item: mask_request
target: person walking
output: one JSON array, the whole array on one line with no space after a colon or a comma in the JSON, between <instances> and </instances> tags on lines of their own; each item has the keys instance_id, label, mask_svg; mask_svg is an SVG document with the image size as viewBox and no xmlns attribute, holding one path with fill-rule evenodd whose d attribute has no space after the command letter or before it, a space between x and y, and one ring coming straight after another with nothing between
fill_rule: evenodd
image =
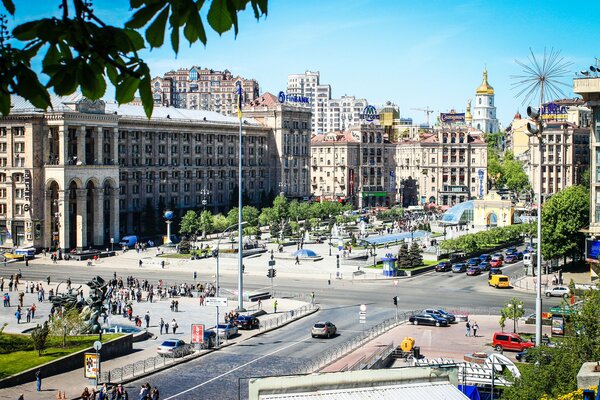
<instances>
[{"instance_id":1,"label":"person walking","mask_svg":"<svg viewBox=\"0 0 600 400\"><path fill-rule=\"evenodd\" d=\"M41 369L38 369L35 374L36 380L36 389L38 392L41 391L42 377Z\"/></svg>"},{"instance_id":2,"label":"person walking","mask_svg":"<svg viewBox=\"0 0 600 400\"><path fill-rule=\"evenodd\" d=\"M300 264L299 257L300 256L296 256L295 263L295 265L299 265Z\"/></svg>"},{"instance_id":3,"label":"person walking","mask_svg":"<svg viewBox=\"0 0 600 400\"><path fill-rule=\"evenodd\" d=\"M172 328L173 334L176 334L176 331L178 327L178 325L175 319L173 318L171 322L171 326Z\"/></svg>"},{"instance_id":4,"label":"person walking","mask_svg":"<svg viewBox=\"0 0 600 400\"><path fill-rule=\"evenodd\" d=\"M273 304L274 312L275 313L277 313L277 309L278 303L276 299Z\"/></svg>"},{"instance_id":5,"label":"person walking","mask_svg":"<svg viewBox=\"0 0 600 400\"><path fill-rule=\"evenodd\" d=\"M314 304L315 298L315 294L313 290L311 293L311 304Z\"/></svg>"},{"instance_id":6,"label":"person walking","mask_svg":"<svg viewBox=\"0 0 600 400\"><path fill-rule=\"evenodd\" d=\"M21 311L20 307L18 307L17 312L16 310L15 315L17 320L17 324L20 324L21 316L22 318Z\"/></svg>"},{"instance_id":7,"label":"person walking","mask_svg":"<svg viewBox=\"0 0 600 400\"><path fill-rule=\"evenodd\" d=\"M160 318L159 326L160 328L160 335L164 334L163 333L163 331L165 323L163 319L164 318Z\"/></svg>"},{"instance_id":8,"label":"person walking","mask_svg":"<svg viewBox=\"0 0 600 400\"><path fill-rule=\"evenodd\" d=\"M141 259L139 261L139 267L141 268L143 263Z\"/></svg>"},{"instance_id":9,"label":"person walking","mask_svg":"<svg viewBox=\"0 0 600 400\"><path fill-rule=\"evenodd\" d=\"M167 322L166 321L164 326L165 328L165 334L167 334L168 336L169 332L169 323Z\"/></svg>"},{"instance_id":10,"label":"person walking","mask_svg":"<svg viewBox=\"0 0 600 400\"><path fill-rule=\"evenodd\" d=\"M473 331L473 336L476 337L477 337L477 332L479 328L479 327L476 321L475 321L472 327Z\"/></svg>"},{"instance_id":11,"label":"person walking","mask_svg":"<svg viewBox=\"0 0 600 400\"><path fill-rule=\"evenodd\" d=\"M465 336L470 336L471 332L471 325L469 321L467 319L466 326L466 332Z\"/></svg>"}]
</instances>

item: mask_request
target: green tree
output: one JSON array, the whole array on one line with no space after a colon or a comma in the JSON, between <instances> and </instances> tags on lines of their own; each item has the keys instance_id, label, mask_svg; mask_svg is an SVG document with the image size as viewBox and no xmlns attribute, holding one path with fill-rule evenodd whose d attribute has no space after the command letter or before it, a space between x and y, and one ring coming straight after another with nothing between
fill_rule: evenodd
<instances>
[{"instance_id":1,"label":"green tree","mask_svg":"<svg viewBox=\"0 0 600 400\"><path fill-rule=\"evenodd\" d=\"M2 32L0 40L0 112L6 116L10 111L10 94L21 95L35 106L44 109L51 106L49 92L50 87L57 95L70 95L79 88L85 97L94 100L102 97L106 90L106 77L116 87L115 98L119 104L131 102L138 91L147 116L151 116L153 108L150 69L137 53L144 48L159 48L163 46L168 23L171 46L176 55L178 51L181 32L190 45L199 41L206 46L207 38L203 16L213 30L220 34L234 28L234 34L238 35L238 14L250 4L257 19L267 14L267 0L215 0L208 2L201 0L129 0L132 16L123 27L111 26L101 20L87 0L63 0L57 2L62 10L62 18L44 18L26 22L14 28L11 35L19 42L8 41ZM31 66L33 58L42 59L42 73L49 79L44 86ZM5 10L12 16L16 15L13 0L1 0ZM140 32L146 27L144 37Z\"/></svg>"},{"instance_id":2,"label":"green tree","mask_svg":"<svg viewBox=\"0 0 600 400\"><path fill-rule=\"evenodd\" d=\"M582 186L577 185L565 189L557 193L544 203L542 207L542 255L547 259L551 259L561 257L565 257L578 251L582 250L584 237L580 229L588 225L589 221L590 199L587 189Z\"/></svg>"},{"instance_id":3,"label":"green tree","mask_svg":"<svg viewBox=\"0 0 600 400\"><path fill-rule=\"evenodd\" d=\"M259 212L257 208L253 206L243 206L242 209L242 221L246 222L248 224L245 226L251 226L253 227L258 225L259 221Z\"/></svg>"},{"instance_id":4,"label":"green tree","mask_svg":"<svg viewBox=\"0 0 600 400\"><path fill-rule=\"evenodd\" d=\"M517 193L529 188L529 179L523 168L523 165L518 160L514 159L512 152L507 152L504 158L502 167L503 181L506 188Z\"/></svg>"},{"instance_id":5,"label":"green tree","mask_svg":"<svg viewBox=\"0 0 600 400\"><path fill-rule=\"evenodd\" d=\"M270 226L276 219L275 210L272 208L263 208L259 216L259 222L261 226Z\"/></svg>"},{"instance_id":6,"label":"green tree","mask_svg":"<svg viewBox=\"0 0 600 400\"><path fill-rule=\"evenodd\" d=\"M402 269L409 268L412 266L411 260L410 258L408 245L404 242L403 242L400 247L398 252L397 259L397 264L398 268Z\"/></svg>"},{"instance_id":7,"label":"green tree","mask_svg":"<svg viewBox=\"0 0 600 400\"><path fill-rule=\"evenodd\" d=\"M198 229L202 231L203 233L203 237L206 237L206 233L208 232L212 232L213 228L213 221L214 219L212 213L209 211L203 211L200 215L198 223Z\"/></svg>"},{"instance_id":8,"label":"green tree","mask_svg":"<svg viewBox=\"0 0 600 400\"><path fill-rule=\"evenodd\" d=\"M213 226L215 231L218 232L222 232L230 226L228 223L227 218L221 214L218 214L213 217Z\"/></svg>"},{"instance_id":9,"label":"green tree","mask_svg":"<svg viewBox=\"0 0 600 400\"><path fill-rule=\"evenodd\" d=\"M422 265L422 250L418 243L414 240L410 246L408 258L409 257L411 267L417 267L421 265Z\"/></svg>"},{"instance_id":10,"label":"green tree","mask_svg":"<svg viewBox=\"0 0 600 400\"><path fill-rule=\"evenodd\" d=\"M284 219L288 219L288 201L286 197L280 195L275 198L273 202L273 208L275 220L280 223Z\"/></svg>"},{"instance_id":11,"label":"green tree","mask_svg":"<svg viewBox=\"0 0 600 400\"><path fill-rule=\"evenodd\" d=\"M199 229L199 220L198 216L196 212L192 210L188 210L181 220L180 224L180 228L179 232L183 235L195 235Z\"/></svg>"},{"instance_id":12,"label":"green tree","mask_svg":"<svg viewBox=\"0 0 600 400\"><path fill-rule=\"evenodd\" d=\"M33 341L34 347L38 352L38 356L41 356L43 351L46 347L47 343L47 339L49 334L49 328L47 320L42 326L38 325L31 332L31 336Z\"/></svg>"},{"instance_id":13,"label":"green tree","mask_svg":"<svg viewBox=\"0 0 600 400\"><path fill-rule=\"evenodd\" d=\"M60 317L56 316L52 317L49 327L49 334L62 337L62 346L66 347L68 336L78 334L84 331L85 327L85 322L76 308L70 308L72 309L65 310Z\"/></svg>"},{"instance_id":14,"label":"green tree","mask_svg":"<svg viewBox=\"0 0 600 400\"><path fill-rule=\"evenodd\" d=\"M524 315L523 302L513 297L505 307L501 311L501 317L502 323L500 324L503 328L502 324L506 320L512 320L513 324L513 332L517 334L517 323L518 319Z\"/></svg>"}]
</instances>

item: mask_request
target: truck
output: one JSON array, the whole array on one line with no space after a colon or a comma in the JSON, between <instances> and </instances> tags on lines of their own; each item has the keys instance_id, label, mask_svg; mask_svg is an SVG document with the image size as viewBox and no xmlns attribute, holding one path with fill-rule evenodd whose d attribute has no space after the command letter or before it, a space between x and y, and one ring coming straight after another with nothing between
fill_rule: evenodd
<instances>
[{"instance_id":1,"label":"truck","mask_svg":"<svg viewBox=\"0 0 600 400\"><path fill-rule=\"evenodd\" d=\"M523 259L524 266L528 268L532 268L537 266L537 254L533 252L528 253L524 254Z\"/></svg>"},{"instance_id":2,"label":"truck","mask_svg":"<svg viewBox=\"0 0 600 400\"><path fill-rule=\"evenodd\" d=\"M124 236L118 244L122 247L126 246L128 248L133 248L137 242L139 238L135 235L127 235L129 236Z\"/></svg>"}]
</instances>

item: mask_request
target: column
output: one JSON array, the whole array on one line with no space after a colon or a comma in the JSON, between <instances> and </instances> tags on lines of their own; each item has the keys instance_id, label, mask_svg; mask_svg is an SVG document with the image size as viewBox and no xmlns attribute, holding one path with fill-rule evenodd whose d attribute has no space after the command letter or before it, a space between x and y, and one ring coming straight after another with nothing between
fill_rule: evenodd
<instances>
[{"instance_id":1,"label":"column","mask_svg":"<svg viewBox=\"0 0 600 400\"><path fill-rule=\"evenodd\" d=\"M94 140L94 151L95 157L94 155L95 160L94 164L98 165L102 165L103 163L103 127L99 126L101 127L97 127L97 132L96 136Z\"/></svg>"},{"instance_id":2,"label":"column","mask_svg":"<svg viewBox=\"0 0 600 400\"><path fill-rule=\"evenodd\" d=\"M50 190L45 191L44 204L44 210L43 217L44 215L43 235L43 246L49 248L53 247L53 237L54 229L55 217L52 213L52 191Z\"/></svg>"},{"instance_id":3,"label":"column","mask_svg":"<svg viewBox=\"0 0 600 400\"><path fill-rule=\"evenodd\" d=\"M79 250L87 248L88 245L87 240L87 189L77 189L76 192L77 212L76 217L76 246Z\"/></svg>"},{"instance_id":4,"label":"column","mask_svg":"<svg viewBox=\"0 0 600 400\"><path fill-rule=\"evenodd\" d=\"M93 232L93 245L100 246L104 244L104 190L101 188L93 190Z\"/></svg>"},{"instance_id":5,"label":"column","mask_svg":"<svg viewBox=\"0 0 600 400\"><path fill-rule=\"evenodd\" d=\"M118 243L120 239L119 215L120 212L119 207L119 192L118 188L111 188L110 191L110 234L111 238L114 238L114 242Z\"/></svg>"},{"instance_id":6,"label":"column","mask_svg":"<svg viewBox=\"0 0 600 400\"><path fill-rule=\"evenodd\" d=\"M59 247L65 251L69 251L72 244L69 241L69 223L70 219L69 210L69 189L59 191L58 203L59 205Z\"/></svg>"},{"instance_id":7,"label":"column","mask_svg":"<svg viewBox=\"0 0 600 400\"><path fill-rule=\"evenodd\" d=\"M84 166L86 162L85 157L86 143L85 145L86 137L86 128L85 126L81 126L77 128L77 154L78 164L83 164Z\"/></svg>"},{"instance_id":8,"label":"column","mask_svg":"<svg viewBox=\"0 0 600 400\"><path fill-rule=\"evenodd\" d=\"M59 158L59 165L65 165L68 158L69 139L68 134L68 129L64 125L58 126L58 145L57 154Z\"/></svg>"},{"instance_id":9,"label":"column","mask_svg":"<svg viewBox=\"0 0 600 400\"><path fill-rule=\"evenodd\" d=\"M112 159L113 165L118 165L119 162L118 157L118 149L119 131L117 127L116 126L113 130L111 148L111 153L110 158Z\"/></svg>"}]
</instances>

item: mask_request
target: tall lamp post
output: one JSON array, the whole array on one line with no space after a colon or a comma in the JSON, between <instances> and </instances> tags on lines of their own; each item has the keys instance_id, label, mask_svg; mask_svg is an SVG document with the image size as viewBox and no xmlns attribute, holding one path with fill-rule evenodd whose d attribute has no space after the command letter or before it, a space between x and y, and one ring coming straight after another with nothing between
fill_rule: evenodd
<instances>
[{"instance_id":1,"label":"tall lamp post","mask_svg":"<svg viewBox=\"0 0 600 400\"><path fill-rule=\"evenodd\" d=\"M60 219L61 215L59 211L59 203L58 199L54 199L52 203L54 210L55 210L53 214L54 220L54 224L53 241L55 249L58 250L60 243L59 233L60 229Z\"/></svg>"},{"instance_id":2,"label":"tall lamp post","mask_svg":"<svg viewBox=\"0 0 600 400\"><path fill-rule=\"evenodd\" d=\"M203 211L207 210L206 209L207 202L206 197L209 196L211 192L205 188L203 188L199 193L202 197L202 201Z\"/></svg>"},{"instance_id":3,"label":"tall lamp post","mask_svg":"<svg viewBox=\"0 0 600 400\"><path fill-rule=\"evenodd\" d=\"M242 197L243 187L242 183L243 165L242 116L242 83L238 80L236 84L237 88L238 113L239 123L239 138L238 161L238 247L238 306L237 311L245 311L243 304L243 250L242 219Z\"/></svg>"}]
</instances>

